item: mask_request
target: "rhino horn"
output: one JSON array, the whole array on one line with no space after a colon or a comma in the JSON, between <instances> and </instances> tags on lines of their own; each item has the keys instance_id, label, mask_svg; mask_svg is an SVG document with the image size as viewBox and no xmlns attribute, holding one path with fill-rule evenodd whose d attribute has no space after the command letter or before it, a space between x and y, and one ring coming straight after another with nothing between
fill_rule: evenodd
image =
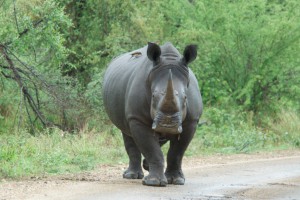
<instances>
[{"instance_id":1,"label":"rhino horn","mask_svg":"<svg viewBox=\"0 0 300 200\"><path fill-rule=\"evenodd\" d=\"M169 76L167 85L165 99L168 101L173 100L175 96L174 95L174 89L173 85L172 74L171 69L169 69Z\"/></svg>"},{"instance_id":2,"label":"rhino horn","mask_svg":"<svg viewBox=\"0 0 300 200\"><path fill-rule=\"evenodd\" d=\"M174 92L173 82L171 69L169 69L169 74L168 81L167 85L166 92L165 96L163 100L162 109L163 110L170 112L177 112L178 110L178 109Z\"/></svg>"}]
</instances>

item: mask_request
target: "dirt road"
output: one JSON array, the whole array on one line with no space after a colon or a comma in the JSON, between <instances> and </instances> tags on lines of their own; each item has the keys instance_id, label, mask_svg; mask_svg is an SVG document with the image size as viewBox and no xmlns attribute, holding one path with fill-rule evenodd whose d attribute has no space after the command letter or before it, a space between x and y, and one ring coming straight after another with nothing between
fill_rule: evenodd
<instances>
[{"instance_id":1,"label":"dirt road","mask_svg":"<svg viewBox=\"0 0 300 200\"><path fill-rule=\"evenodd\" d=\"M248 155L218 155L206 157L192 158L188 158L184 160L184 170L186 178L186 184L182 186L169 185L166 187L153 187L143 186L140 180L126 180L121 178L122 172L125 168L125 165L111 166L101 166L93 172L71 175L43 178L34 177L30 180L25 180L17 182L5 182L0 184L0 200L17 199L52 200L85 200L108 199L152 199L171 200L180 199L191 200L210 199L210 200L221 199L300 199L300 150L293 151L280 151L268 153L260 153Z\"/></svg>"}]
</instances>

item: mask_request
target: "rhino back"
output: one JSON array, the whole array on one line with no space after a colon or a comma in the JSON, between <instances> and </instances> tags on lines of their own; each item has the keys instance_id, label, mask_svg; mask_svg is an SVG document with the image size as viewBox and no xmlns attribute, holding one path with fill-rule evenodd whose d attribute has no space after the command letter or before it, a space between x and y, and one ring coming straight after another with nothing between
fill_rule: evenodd
<instances>
[{"instance_id":1,"label":"rhino back","mask_svg":"<svg viewBox=\"0 0 300 200\"><path fill-rule=\"evenodd\" d=\"M134 92L137 85L141 86L141 80L145 81L145 77L147 77L147 72L150 64L147 58L146 53L147 47L143 47L143 48L124 54L114 59L109 65L105 73L103 85L103 99L105 108L108 115L112 122L120 129L125 132L128 132L129 128L128 127L127 116L131 113L128 113L128 109L126 107L130 101L133 105L132 99L141 99L137 95L138 92ZM137 107L139 106L135 104Z\"/></svg>"}]
</instances>

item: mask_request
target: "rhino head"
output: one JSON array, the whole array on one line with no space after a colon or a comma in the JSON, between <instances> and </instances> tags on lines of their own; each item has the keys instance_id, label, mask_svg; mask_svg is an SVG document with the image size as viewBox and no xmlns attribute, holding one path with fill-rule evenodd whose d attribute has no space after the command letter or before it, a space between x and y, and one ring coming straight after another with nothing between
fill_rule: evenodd
<instances>
[{"instance_id":1,"label":"rhino head","mask_svg":"<svg viewBox=\"0 0 300 200\"><path fill-rule=\"evenodd\" d=\"M150 85L152 97L151 98L151 110L150 110L152 121L153 119L152 129L156 132L168 134L179 134L183 132L182 123L186 118L188 102L187 95L187 91L189 83L189 71L187 65L195 59L197 55L197 47L194 45L190 45L186 47L183 53L183 57L181 57L179 53L174 52L161 55L161 47L154 43L148 43L147 56L153 63L153 67L149 76L148 81ZM176 49L172 46L176 51Z\"/></svg>"}]
</instances>

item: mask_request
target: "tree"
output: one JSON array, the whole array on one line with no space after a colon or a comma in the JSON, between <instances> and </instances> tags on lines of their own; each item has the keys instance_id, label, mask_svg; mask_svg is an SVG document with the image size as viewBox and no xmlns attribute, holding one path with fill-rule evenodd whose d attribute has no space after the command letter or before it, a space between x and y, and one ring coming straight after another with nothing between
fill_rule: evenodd
<instances>
[{"instance_id":1,"label":"tree","mask_svg":"<svg viewBox=\"0 0 300 200\"><path fill-rule=\"evenodd\" d=\"M11 99L9 103L18 114L21 120L24 113L27 113L29 121L33 130L37 122L44 127L57 126L63 129L74 128L67 122L71 121L67 117L69 111L76 103L72 93L77 91L70 85L74 82L62 77L60 72L61 66L67 63L67 57L69 50L64 47L66 28L71 26L71 22L64 13L63 7L59 6L53 0L45 1L41 0L29 1L21 0L19 1L4 1L1 7L1 19L0 24L2 28L0 31L0 68L2 83L0 92L4 97L9 93L13 91L18 98ZM14 88L19 87L20 92ZM0 101L5 102L5 99Z\"/></svg>"},{"instance_id":2,"label":"tree","mask_svg":"<svg viewBox=\"0 0 300 200\"><path fill-rule=\"evenodd\" d=\"M0 119L17 112L19 117L27 109L32 122L38 117L40 123L46 126L56 124L67 129L81 126L91 116L105 117L101 103L101 86L103 73L111 59L121 54L144 46L150 41L162 44L169 40L182 52L186 44L198 44L198 58L191 67L198 78L205 105L237 106L244 110L259 113L263 111L270 112L276 110L279 104L289 103L300 108L299 64L300 18L300 3L296 0L262 0L244 1L174 0L167 1L95 0L19 0L17 1L3 1L0 5L0 42L1 46L0 59Z\"/></svg>"},{"instance_id":3,"label":"tree","mask_svg":"<svg viewBox=\"0 0 300 200\"><path fill-rule=\"evenodd\" d=\"M213 3L210 1L202 1L197 3L194 13L198 14L198 23L195 24L198 30L198 36L200 45L200 60L198 60L201 67L197 75L201 82L205 99L212 103L225 102L236 104L241 106L247 110L251 110L255 112L274 110L280 100L293 100L294 103L299 102L300 93L299 82L300 72L298 55L300 50L300 15L298 11L300 7L299 1L265 1L255 0L253 1L216 1Z\"/></svg>"}]
</instances>

